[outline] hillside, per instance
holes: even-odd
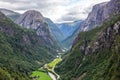
[[[73,43],[75,38],[76,38],[81,29],[84,22],[85,21],[80,22],[82,21],[77,21],[77,24],[73,27],[76,27],[76,29],[72,30],[74,31],[70,33],[72,34],[66,38],[62,41],[61,42],[61,43],[65,48],[70,49],[71,49]]]
[[[60,41],[60,44],[65,48],[69,50],[70,49],[75,38],[75,36],[76,38],[79,32],[82,27],[82,25],[84,21],[83,20],[79,20],[77,21],[65,23],[59,23],[57,24],[56,22],[56,24],[62,33],[63,35],[64,33],[64,37],[65,36],[63,40]]]
[[[63,56],[63,61],[56,67],[56,71],[60,74],[62,80],[120,80],[120,53],[119,55],[120,47],[120,9],[120,1],[118,0],[112,0],[105,5],[110,5],[112,6],[107,6],[106,10],[109,10],[110,13],[106,15],[110,16],[105,20],[103,22],[102,21],[100,26],[95,26],[94,24],[94,29],[92,29],[89,25],[90,30],[84,32],[80,32],[78,36],[74,41],[74,42],[71,49],[67,54]],[[98,16],[102,18],[105,16],[97,14]],[[100,20],[95,20],[95,22],[99,21]],[[100,8],[100,12],[102,8]],[[95,14],[97,13],[93,13],[91,14]],[[98,11],[99,13],[99,8]],[[94,17],[96,17],[95,15]],[[93,8],[94,10],[94,7]]]
[[[32,71],[38,68],[47,62],[48,62],[52,59],[53,59],[56,54],[56,52],[55,48],[51,47],[51,45],[47,44],[42,37],[38,36],[34,30],[30,29],[23,28],[19,26],[14,23],[4,15],[5,14],[0,13],[0,80],[30,80],[30,78],[28,76],[31,72]],[[54,56],[53,54],[54,52]]]
[[[120,35],[120,15],[119,17],[115,17],[111,19],[112,20],[106,22],[100,27],[99,27],[87,32],[81,32],[77,38],[76,39],[74,43],[74,45],[69,53],[65,56],[64,57],[63,61],[59,64],[56,70],[61,76],[61,79],[64,80],[118,80],[120,79],[119,75],[120,77],[120,57],[119,53],[120,47],[120,39],[119,41]]]
[[[56,24],[52,22],[49,18],[45,18],[45,22],[47,23],[49,28],[50,28],[50,31],[54,37],[59,43],[63,40],[65,39],[65,35],[62,33]]]

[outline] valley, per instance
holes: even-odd
[[[26,0],[5,0],[7,1],[2,0],[0,3],[0,80],[120,80],[120,0],[83,0],[45,0],[41,1],[33,0],[34,1]],[[12,6],[11,3],[15,3]]]
[[[61,77],[54,71],[55,66],[60,62],[62,61],[60,54],[59,56],[56,56],[58,57],[51,62],[47,64],[46,64],[42,67],[37,70],[32,72],[31,76],[33,79],[42,80],[57,80]]]

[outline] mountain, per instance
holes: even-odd
[[[101,26],[103,23],[105,20],[106,22],[107,18],[108,20],[111,15],[115,15],[116,13],[120,12],[119,9],[120,5],[119,7],[119,2],[117,5],[116,2],[117,0],[114,1],[101,3],[102,4],[98,4],[93,7],[92,12],[88,15],[87,19],[86,19],[82,29],[82,31],[87,31],[92,29],[98,26]]]
[[[85,21],[80,22],[82,21],[78,22],[80,21],[76,22],[78,25],[76,25],[77,27],[74,31],[73,33],[72,31],[72,34],[66,38],[61,42],[62,45],[69,50],[72,46],[74,40],[77,36],[81,29],[84,22]]]
[[[57,44],[56,40],[54,38],[51,33],[47,23],[46,24],[45,19],[40,12],[34,10],[30,10],[26,12],[19,17],[15,22],[16,23],[21,26],[28,29],[32,29],[37,32],[36,33],[36,34],[41,37],[42,37],[45,42],[49,45],[52,45],[50,46],[56,48],[57,47],[56,43]]]
[[[59,29],[53,22],[53,21],[48,18],[44,18],[45,23],[47,23],[47,24],[50,29],[50,31],[55,39],[59,42],[63,40],[64,38],[64,36]],[[16,18],[18,18],[22,15],[18,13],[10,10],[1,8],[0,11],[3,13],[12,20],[15,21],[16,24],[18,19]],[[29,26],[29,25],[28,24],[28,26]]]
[[[11,20],[15,21],[20,15],[19,13],[6,9],[2,8],[0,8],[0,12],[1,12],[11,19]]]
[[[76,21],[67,23],[62,23],[56,24],[64,35],[66,36],[66,38],[72,35],[75,30],[78,29],[78,28],[83,21],[82,20],[78,20],[80,21]]]
[[[3,14],[0,11],[0,80],[32,80],[29,77],[30,73],[34,70],[37,69],[42,66],[46,63],[47,63],[54,58],[55,58],[56,54],[57,53],[55,48],[50,45],[51,44],[46,43],[42,36],[37,35],[35,30],[31,29],[24,28],[20,26],[19,26],[12,21]],[[56,45],[55,43],[54,45]]]
[[[52,22],[49,18],[45,18],[45,20],[48,25],[48,27],[49,27],[51,32],[57,41],[60,42],[64,39],[65,39],[65,37],[63,33],[62,33],[58,27],[57,25],[56,27],[56,24]]]
[[[65,48],[69,50],[70,49],[75,38],[79,32],[82,25],[84,21],[82,20],[78,20],[80,21],[76,21],[67,23],[62,23],[56,24],[64,35],[65,35],[65,37],[61,42],[60,44]]]
[[[88,31],[82,32],[79,33],[78,37],[75,39],[71,49],[67,54],[63,56],[63,61],[59,64],[57,66],[55,70],[56,71],[60,74],[61,78],[61,80],[120,80],[120,53],[119,55],[120,49],[120,1],[118,0],[111,0],[111,1],[106,4],[106,5],[110,5],[112,3],[116,6],[112,7],[112,5],[105,9],[110,9],[116,11],[111,15],[109,15],[109,17],[106,21],[105,20],[101,26],[95,28]],[[102,15],[101,17],[103,17]]]

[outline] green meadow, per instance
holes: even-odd
[[[43,69],[41,67],[39,70],[35,71],[33,71],[31,77],[37,80],[52,80],[51,77],[46,73],[48,72]]]
[[[51,62],[52,63],[47,64],[47,69],[50,71],[54,71],[54,68],[56,65],[57,64],[63,60],[59,57],[55,59]]]
[[[56,65],[57,64],[61,61],[63,60],[59,57],[55,59],[51,62],[47,64],[45,64],[47,65],[43,67],[46,67],[47,70],[43,69],[45,68],[40,68],[37,70],[32,72],[31,77],[36,80],[52,80],[50,76],[48,75],[48,71],[49,71],[53,72],[56,76],[56,73],[54,72],[54,68]]]

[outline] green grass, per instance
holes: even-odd
[[[51,77],[46,73],[49,71],[53,72],[56,76],[56,73],[54,72],[54,68],[56,65],[57,64],[61,61],[62,61],[61,57],[59,57],[55,59],[50,63],[48,63],[45,67],[48,69],[46,70],[42,68],[40,68],[36,71],[33,71],[31,77],[38,80],[52,80]],[[48,70],[48,71],[47,72],[47,70]]]
[[[62,61],[61,57],[57,57],[59,58],[54,59],[51,63],[47,64],[47,68],[49,71],[53,71],[55,66],[57,66],[55,65]]]
[[[52,80],[50,76],[49,76],[45,70],[39,69],[38,71],[34,71],[31,76],[32,77],[37,78],[37,80]]]

